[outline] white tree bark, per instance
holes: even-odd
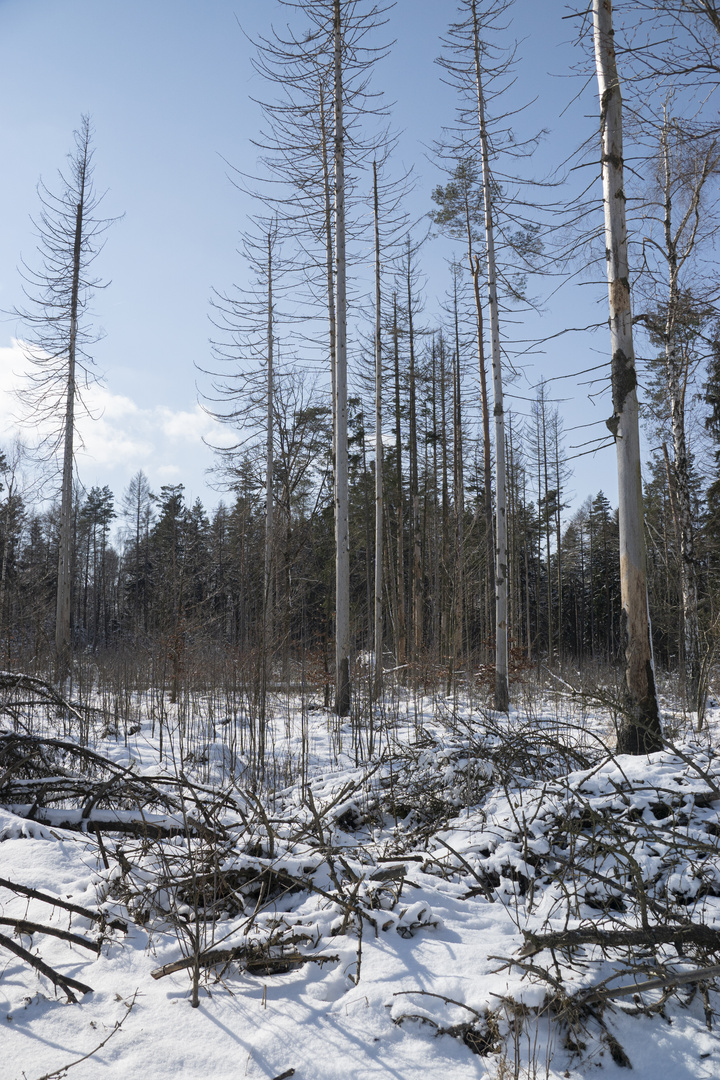
[[[622,106],[613,39],[611,0],[593,0],[594,44],[601,113],[602,169],[606,258],[609,293],[609,317],[612,353],[612,389],[614,413],[608,425],[614,436],[617,450],[621,595],[625,658],[625,710],[618,734],[618,752],[640,754],[654,751],[663,746],[654,678],[647,596],[645,544],[637,398],[628,263],[623,167]]]
[[[272,230],[268,230],[267,243],[267,334],[266,338],[267,368],[266,470],[265,484],[266,488],[264,575],[264,632],[267,640],[270,629],[273,536],[274,528],[274,506],[273,483],[274,461],[274,330],[273,265],[272,261],[273,247]]]
[[[383,453],[382,430],[382,362],[381,339],[381,295],[379,209],[377,165],[373,160],[374,224],[375,232],[375,555],[374,578],[374,694],[378,699],[382,691],[383,673],[383,611],[382,596],[383,574]]]
[[[349,560],[349,507],[347,419],[347,320],[344,164],[345,140],[343,125],[343,42],[340,0],[333,0],[334,28],[334,152],[335,180],[335,248],[336,272],[335,277],[336,319],[335,382],[335,483],[336,597],[336,713],[341,716],[349,714],[351,701],[350,665]]]
[[[494,242],[494,226],[491,181],[480,53],[479,27],[475,0],[472,5],[477,104],[481,146],[488,284],[488,304],[491,335],[491,355],[493,382],[494,410],[496,489],[495,556],[495,629],[496,633],[494,706],[496,710],[506,712],[509,708],[507,611],[508,607],[508,575],[504,406],[497,292],[497,277]]]

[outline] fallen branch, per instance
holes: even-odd
[[[54,927],[50,927],[23,919],[17,919],[9,917],[0,917],[0,925],[12,927],[18,933],[30,935],[37,933],[45,934],[65,940],[99,954],[101,948],[100,944],[80,935]]]
[[[419,990],[399,991],[393,993],[393,996],[402,996],[419,995],[437,998],[443,1001],[447,1004],[454,1005],[464,1009],[473,1014],[478,1020],[482,1020],[483,1016],[476,1010],[464,1003],[448,997],[444,995],[420,989]]]
[[[41,892],[25,885],[8,880],[0,877],[0,888],[5,888],[12,892],[30,897],[79,915],[112,928],[127,932],[127,923],[120,919],[108,919],[104,914]]]
[[[67,976],[63,976],[30,952],[19,945],[10,938],[0,933],[0,944],[26,962],[45,976],[56,986],[62,989],[67,996],[69,1002],[74,1003],[78,1000],[72,991],[77,990],[82,994],[93,993],[92,988]]]
[[[261,968],[308,963],[339,962],[339,956],[323,954],[307,955],[298,953],[279,956],[254,957],[249,959],[247,945],[229,949],[215,950],[202,954],[198,957],[189,956],[151,971],[152,977],[157,980],[178,971],[193,967],[196,963],[204,967],[227,963],[236,960],[245,960],[243,967],[251,973],[253,968]]]
[[[679,926],[658,926],[629,930],[602,930],[592,926],[555,932],[544,935],[536,935],[528,931],[523,931],[526,941],[519,954],[521,958],[531,956],[546,949],[568,949],[588,944],[598,945],[603,948],[616,948],[679,943],[700,945],[712,951],[720,951],[720,931],[700,924],[690,924]]]
[[[75,809],[39,808],[34,805],[1,804],[1,808],[6,809],[18,817],[35,822],[46,827],[76,832],[96,832],[116,833],[146,839],[168,839],[173,837],[200,834],[201,830],[196,827],[187,828],[181,820],[174,821],[166,815],[158,816],[154,819],[145,815],[134,817],[120,817],[112,815],[120,813],[112,810],[97,810],[93,816],[82,817],[82,811]]]
[[[634,995],[657,989],[663,989],[686,984],[704,982],[720,976],[720,965],[714,965],[709,967],[680,972],[634,984],[628,985],[614,989],[606,989],[600,988],[579,993],[576,997],[582,999],[583,1003],[589,1003]]]

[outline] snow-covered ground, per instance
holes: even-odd
[[[149,820],[195,827],[195,834],[149,838],[104,834],[105,863],[96,836],[54,825],[52,809],[28,823],[23,805],[0,811],[0,877],[127,923],[127,932],[28,896],[0,887],[0,916],[44,924],[101,942],[99,954],[77,943],[35,932],[12,938],[63,975],[93,988],[73,1003],[43,975],[6,949],[0,949],[0,1080],[35,1080],[56,1075],[83,1078],[181,1080],[295,1077],[301,1080],[438,1077],[545,1078],[634,1075],[647,1080],[720,1078],[720,1049],[711,974],[703,981],[611,997],[617,988],[711,966],[720,951],[720,758],[713,748],[720,710],[712,710],[702,737],[681,726],[673,748],[647,758],[614,758],[603,749],[612,736],[607,717],[567,695],[498,718],[465,701],[398,695],[377,714],[373,760],[357,764],[358,724],[343,727],[325,711],[278,702],[269,747],[291,782],[280,791],[247,790],[239,752],[228,768],[229,725],[212,724],[191,756],[171,715],[164,733],[164,759],[145,719],[128,741],[108,735],[92,743],[95,751],[168,793],[168,806],[144,808]],[[160,974],[191,951],[194,940],[199,951],[234,950],[231,957],[201,971],[198,1008],[191,1008],[191,968]],[[657,938],[652,949],[621,937],[633,929]],[[186,774],[193,774],[210,809],[203,825],[198,786],[182,787]],[[138,818],[129,795],[114,813]],[[708,927],[708,940],[693,938],[692,926]],[[575,932],[570,950],[555,936]]]

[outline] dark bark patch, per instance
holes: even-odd
[[[627,396],[636,389],[637,380],[633,357],[626,355],[623,350],[619,349],[613,354],[612,365],[612,382],[613,402],[616,416],[622,414]]]

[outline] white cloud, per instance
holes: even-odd
[[[83,445],[77,447],[77,460],[80,477],[86,485],[107,483],[119,494],[131,476],[141,468],[146,472],[153,484],[183,481],[191,494],[208,498],[205,473],[213,463],[213,454],[203,442],[205,436],[216,442],[223,439],[223,429],[196,403],[189,409],[175,409],[165,404],[140,404],[128,395],[115,394],[107,385],[95,384],[87,389],[83,396],[90,414],[79,416],[77,426]],[[0,429],[6,442],[18,433],[25,442],[33,442],[44,432],[36,423],[22,423],[22,405],[15,392],[20,390],[29,365],[18,343],[14,341],[10,347],[0,347]]]

